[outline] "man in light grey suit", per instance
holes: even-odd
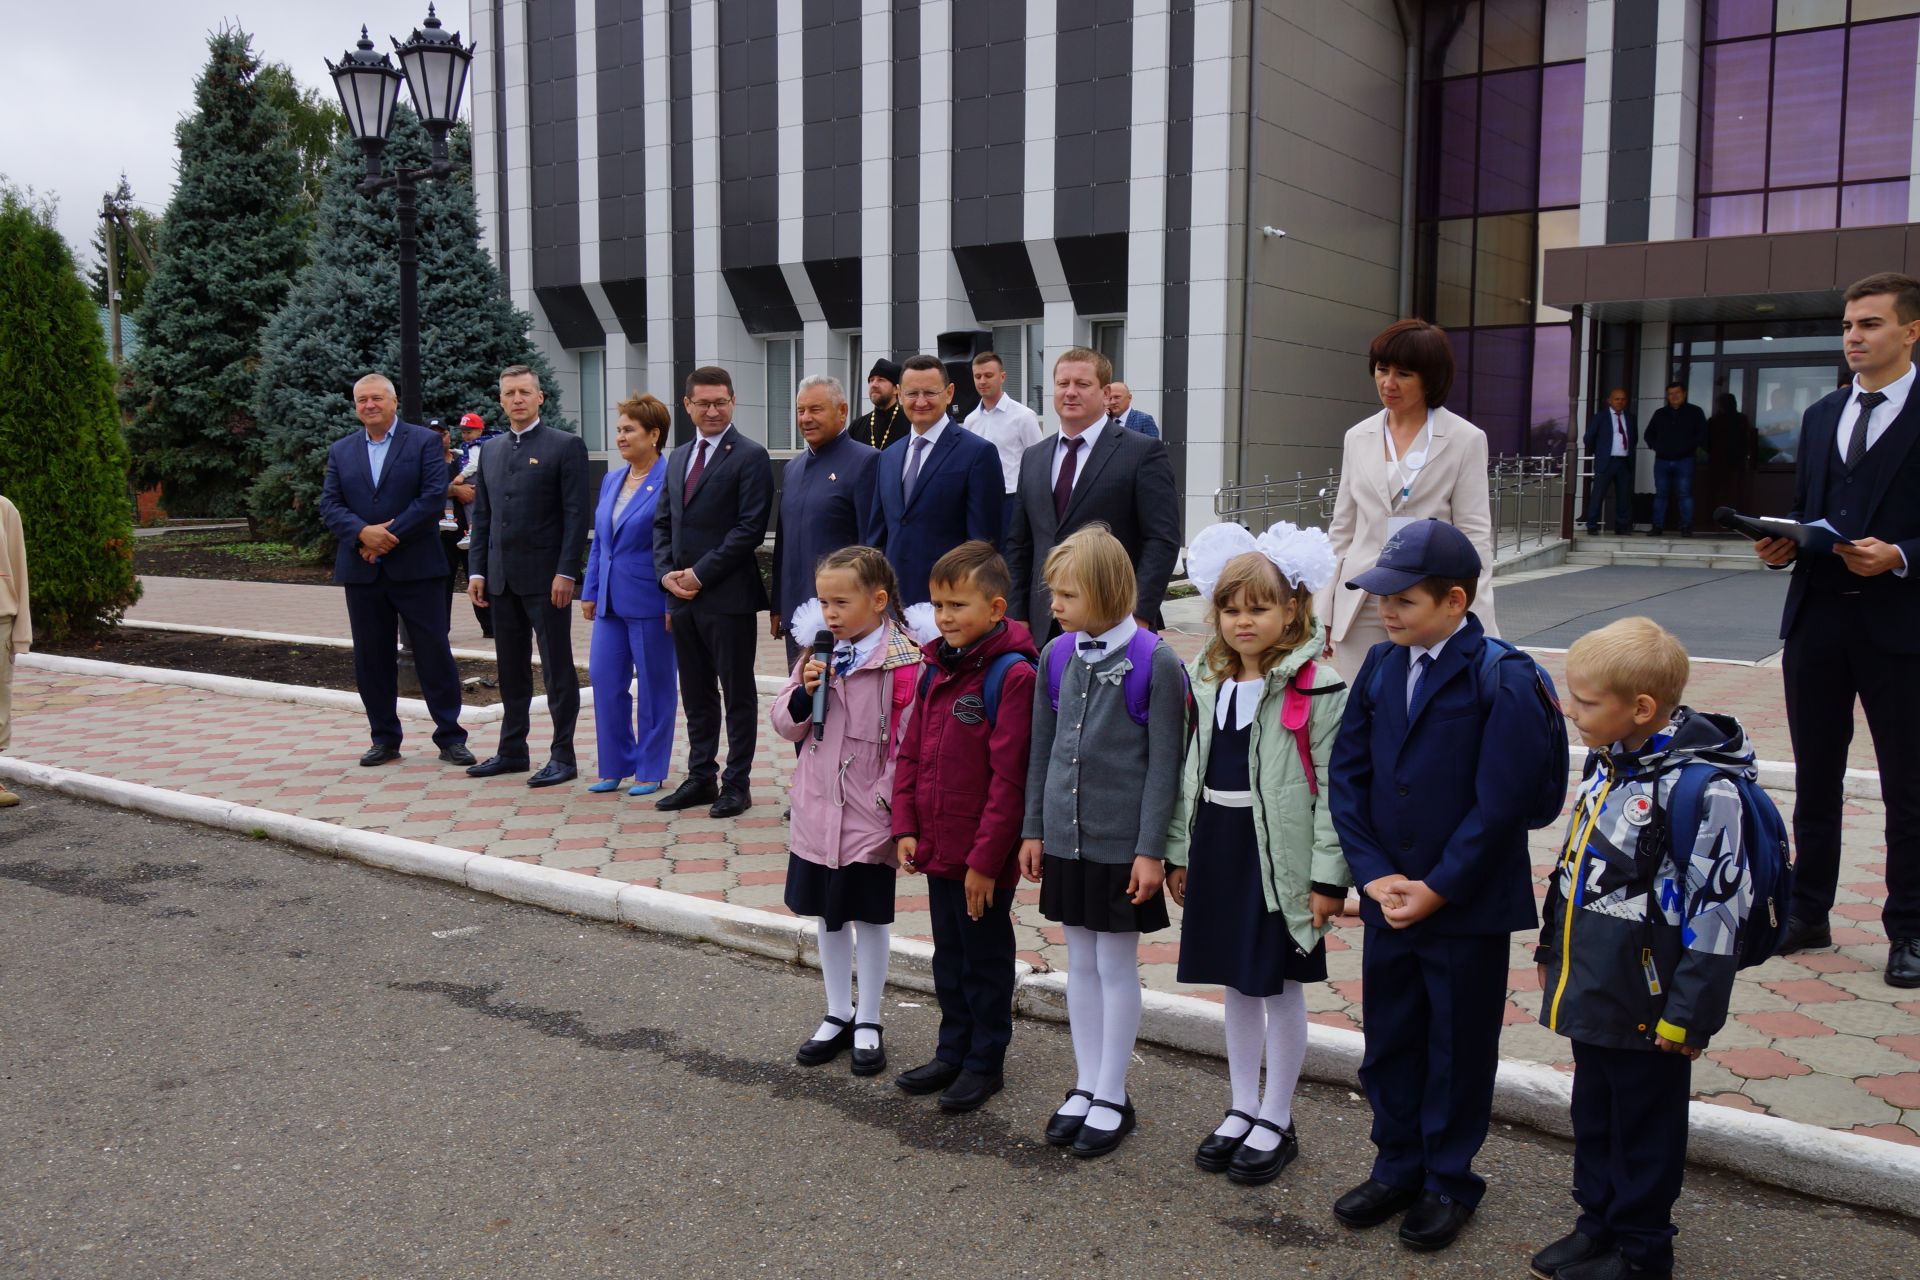
[[[1106,390],[1106,406],[1109,418],[1124,428],[1156,439],[1160,438],[1160,430],[1154,418],[1145,412],[1132,409],[1132,393],[1125,382],[1115,381]]]
[[[1128,550],[1138,581],[1137,615],[1143,624],[1157,631],[1162,625],[1160,608],[1182,541],[1181,507],[1172,461],[1160,440],[1115,426],[1106,411],[1112,364],[1105,355],[1078,346],[1063,353],[1054,365],[1053,402],[1060,433],[1024,451],[1006,553],[1014,584],[1008,613],[1030,624],[1039,643],[1059,632],[1050,619],[1051,597],[1042,576],[1046,558],[1056,544],[1083,525],[1103,522]]]

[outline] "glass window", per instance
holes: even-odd
[[[1767,199],[1767,231],[1774,232],[1831,228],[1836,225],[1837,193],[1835,188],[1829,187],[1770,193]]]
[[[1831,365],[1809,367],[1762,367],[1756,372],[1753,404],[1750,410],[1759,436],[1757,457],[1761,463],[1788,464],[1795,462],[1803,413],[1812,403],[1834,390],[1839,377]]]
[[[609,424],[607,419],[605,377],[605,350],[581,350],[577,354],[580,383],[580,433],[590,451],[603,451],[608,449]]]
[[[1847,17],[1847,0],[1778,0],[1775,28],[1780,31],[1796,30],[1845,22]]]
[[[1699,190],[1704,193],[1764,187],[1767,132],[1767,94],[1772,42],[1757,40],[1708,47],[1704,57],[1701,93]],[[1830,149],[1832,136],[1829,131],[1826,142]]]
[[[1543,61],[1550,63],[1583,58],[1586,52],[1587,36],[1587,0],[1547,0],[1544,20]]]
[[[1529,327],[1474,330],[1472,348],[1470,417],[1488,436],[1489,453],[1495,457],[1521,453],[1530,406],[1532,361],[1529,347],[1533,329]]]
[[[1920,34],[1920,22],[1906,20],[1853,29],[1850,34],[1850,59],[1846,74],[1845,180],[1905,177],[1909,172],[1914,110],[1916,36]]]
[[[1571,369],[1572,333],[1569,324],[1541,325],[1535,329],[1531,374],[1528,451],[1536,456],[1559,456],[1565,454],[1569,436],[1569,380]]]
[[[1581,155],[1583,134],[1585,63],[1546,67],[1542,74],[1539,161],[1538,202],[1542,209],[1580,204]]]
[[[1542,12],[1539,0],[1486,0],[1482,36],[1482,71],[1490,71],[1532,66],[1540,61]]]
[[[1840,136],[1840,112],[1846,32],[1836,29],[1783,37],[1775,42],[1774,77],[1770,162],[1767,186],[1778,187],[1835,181],[1838,176],[1836,138]],[[1729,189],[1722,183],[1716,189]]]
[[[1709,41],[1762,34],[1771,30],[1773,21],[1772,0],[1706,0],[1703,26],[1704,38]]]
[[[1534,320],[1534,214],[1518,214],[1478,219],[1477,226],[1473,322],[1475,326],[1529,324]]]
[[[1108,320],[1096,320],[1091,323],[1091,347],[1107,356],[1112,365],[1114,380],[1125,381],[1123,361],[1125,345],[1125,321],[1116,319]]]
[[[1478,92],[1478,80],[1467,79],[1446,82],[1434,88],[1440,128],[1437,181],[1429,185],[1435,194],[1435,213],[1443,218],[1472,214],[1476,185],[1476,127]]]
[[[1423,37],[1426,54],[1424,65],[1430,74],[1445,77],[1472,74],[1478,70],[1478,55],[1480,46],[1481,0],[1470,0],[1466,4],[1428,7],[1423,25]]]
[[[850,400],[849,418],[865,411],[867,404],[865,395],[867,368],[864,359],[861,334],[857,331],[847,334],[847,356],[844,380]]]
[[[765,341],[766,365],[766,447],[773,452],[791,452],[797,448],[795,420],[793,408],[803,363],[803,345],[800,337],[788,338],[770,338]]]
[[[1473,223],[1470,218],[1440,222],[1436,227],[1434,273],[1436,285],[1434,323],[1448,329],[1469,327],[1472,322]]]
[[[1696,235],[1700,237],[1757,234],[1764,230],[1764,196],[1750,195],[1705,198],[1698,201],[1696,207]]]
[[[1574,246],[1579,243],[1579,212],[1576,208],[1543,212],[1538,215],[1538,225],[1535,279],[1543,279],[1544,257],[1547,250]],[[1536,322],[1545,323],[1570,320],[1570,313],[1539,302],[1535,308],[1534,318]]]
[[[1851,15],[1855,23],[1880,18],[1920,13],[1920,0],[1854,0]]]
[[[1497,212],[1536,208],[1539,141],[1540,72],[1530,69],[1483,76],[1480,81],[1482,96],[1479,110],[1478,212]]]
[[[1909,222],[1909,182],[1904,180],[1843,187],[1840,198],[1840,226],[1847,227],[1889,225]]]

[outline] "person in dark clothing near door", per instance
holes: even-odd
[[[1714,412],[1708,419],[1707,432],[1708,472],[1714,507],[1727,505],[1745,513],[1751,500],[1751,477],[1755,463],[1755,434],[1751,420],[1740,411],[1735,396],[1724,392],[1716,396]]]
[[[1599,535],[1603,502],[1611,491],[1614,503],[1613,526],[1616,533],[1625,535],[1631,532],[1635,456],[1638,428],[1628,408],[1628,396],[1624,388],[1616,388],[1609,394],[1607,406],[1596,412],[1588,423],[1584,437],[1585,451],[1593,466],[1585,525],[1589,536]]]
[[[1646,428],[1645,443],[1655,451],[1655,489],[1650,536],[1662,536],[1669,506],[1673,504],[1682,537],[1693,537],[1693,479],[1696,454],[1707,442],[1706,418],[1698,406],[1688,403],[1685,385],[1675,380],[1666,386],[1666,405],[1655,411]]]

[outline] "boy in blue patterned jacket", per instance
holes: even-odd
[[[1533,1257],[1533,1274],[1546,1280],[1612,1280],[1616,1277],[1669,1275],[1673,1267],[1671,1212],[1684,1176],[1691,1063],[1725,1022],[1753,888],[1743,842],[1742,799],[1732,779],[1754,770],[1752,750],[1742,727],[1731,717],[1704,714],[1680,705],[1690,667],[1685,650],[1673,636],[1648,618],[1626,618],[1580,638],[1567,653],[1567,711],[1592,753],[1560,860],[1548,884],[1538,962],[1543,993],[1541,1021],[1573,1042],[1574,1197],[1582,1211],[1574,1231]],[[1668,810],[1683,769],[1701,762],[1722,772],[1702,792],[1697,830],[1672,831]]]

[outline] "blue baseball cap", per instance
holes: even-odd
[[[1410,523],[1391,536],[1383,546],[1375,566],[1344,585],[1378,596],[1395,595],[1430,577],[1466,580],[1479,579],[1483,570],[1479,554],[1465,534],[1445,521],[1429,518]]]

